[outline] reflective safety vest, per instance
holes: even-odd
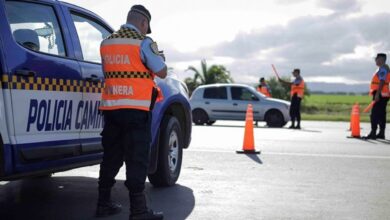
[[[380,81],[377,73],[374,73],[373,77],[371,81],[370,90],[370,95],[373,95],[375,91],[377,91],[379,88]],[[389,85],[390,81],[390,71],[387,75],[384,85],[383,85],[381,93],[382,97],[390,97]]]
[[[304,80],[302,79],[300,83],[300,84],[297,85],[293,84],[291,86],[291,90],[290,94],[292,98],[296,93],[298,97],[303,98],[304,96]]]
[[[267,97],[271,97],[271,93],[270,95],[268,88],[265,86],[258,86],[257,89],[257,91],[263,94]]]
[[[100,110],[134,109],[149,111],[153,101],[152,95],[156,96],[154,90],[155,86],[155,82],[153,81],[154,75],[150,70],[148,70],[142,62],[141,55],[141,44],[145,36],[141,35],[135,30],[128,28],[122,28],[112,34],[101,43],[100,51],[102,59],[103,69],[105,80],[105,85],[102,94],[102,100]]]

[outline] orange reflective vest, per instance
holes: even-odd
[[[267,86],[258,86],[257,89],[257,91],[263,94],[267,97],[271,97],[271,94],[270,94],[268,89]]]
[[[126,28],[122,28],[118,31],[113,33],[101,43],[100,51],[102,59],[103,68],[105,79],[105,85],[102,94],[102,100],[100,110],[134,109],[149,111],[152,103],[152,96],[155,85],[153,80],[154,74],[149,70],[145,66],[142,62],[141,55],[141,43],[145,37],[132,29]]]
[[[377,73],[374,73],[373,77],[371,81],[370,90],[370,95],[373,95],[375,91],[377,91],[379,88],[380,81]],[[381,93],[382,97],[390,97],[389,85],[390,81],[390,71],[387,75],[384,85],[383,85]]]
[[[298,97],[303,98],[304,96],[304,80],[302,79],[300,83],[300,84],[297,85],[293,84],[291,86],[291,90],[290,94],[292,98],[296,93]]]

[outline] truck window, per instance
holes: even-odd
[[[91,19],[72,13],[72,18],[76,28],[80,43],[84,60],[92,62],[101,63],[100,50],[100,44],[106,37],[110,35],[110,32],[105,28]]]
[[[259,99],[249,90],[245,88],[239,87],[232,87],[231,90],[232,99],[234,100],[251,101],[258,101]]]
[[[214,88],[206,88],[204,91],[204,98],[209,99],[227,99],[227,92],[225,87],[218,87]]]
[[[61,56],[66,56],[61,30],[54,10],[51,6],[34,3],[10,1],[5,2],[7,16],[11,29],[14,38],[17,43],[30,50]]]

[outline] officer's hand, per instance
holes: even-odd
[[[378,102],[380,98],[379,95],[375,95],[375,100],[374,98],[375,102]]]

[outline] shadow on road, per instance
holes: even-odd
[[[95,219],[94,214],[96,206],[97,194],[97,179],[84,177],[54,177],[50,178],[42,178],[22,180],[9,182],[4,185],[0,185],[0,219],[9,220],[13,220],[26,219],[33,220],[37,219],[42,220],[81,220]],[[165,219],[180,220],[184,220],[190,215],[195,205],[195,200],[193,192],[190,188],[181,185],[165,188],[155,188],[147,184],[146,190],[149,203],[152,208],[157,211],[164,211]],[[122,204],[123,209],[120,214],[103,219],[117,220],[128,219],[129,211],[128,209],[129,205],[128,192],[124,185],[124,181],[118,180],[113,190],[112,194],[113,200]]]
[[[377,144],[376,141],[368,139],[363,138],[359,138],[348,136],[347,137],[347,138],[352,139],[354,139],[369,143],[373,144]]]
[[[259,157],[258,155],[254,154],[245,154],[245,155],[254,161],[259,164],[263,164],[263,163]]]
[[[243,128],[246,126],[242,125],[214,125],[210,126],[204,126],[207,127],[222,127],[237,128]]]
[[[217,127],[234,128],[245,128],[245,124],[241,125],[220,125],[204,126],[205,127]],[[288,129],[284,127],[274,127],[276,128],[272,127],[264,126],[259,126],[253,125],[253,128],[256,129]],[[202,125],[196,125],[194,126],[202,127]],[[244,121],[243,123],[245,123]]]
[[[390,140],[382,139],[378,139],[375,141],[386,144],[390,144]]]

